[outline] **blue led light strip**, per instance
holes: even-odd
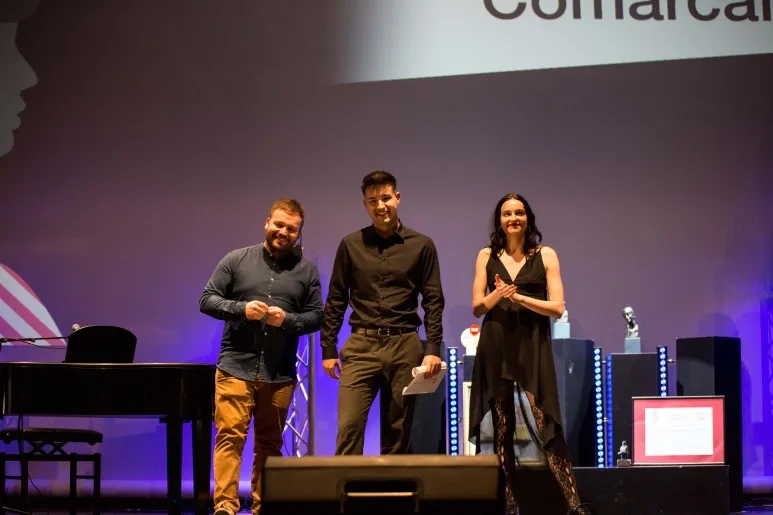
[[[661,397],[668,397],[668,367],[667,346],[659,346],[657,349],[659,364],[659,391]]]
[[[598,348],[594,348],[593,362],[594,370],[594,398],[596,429],[596,441],[597,445],[596,452],[596,464],[598,468],[604,468],[606,452],[604,433],[604,379],[602,367],[602,349]]]
[[[614,452],[612,452],[614,446],[612,430],[613,428],[612,405],[612,356],[611,354],[606,357],[606,438],[607,450],[606,455],[608,467],[613,467],[613,462]]]
[[[456,456],[460,454],[459,422],[459,383],[457,361],[457,348],[447,348],[447,400],[446,404],[447,408],[447,426],[448,430],[447,441],[447,452],[449,455]]]

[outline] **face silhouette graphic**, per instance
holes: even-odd
[[[24,90],[37,84],[37,76],[19,51],[16,45],[16,38],[18,22],[33,13],[37,6],[37,0],[1,0],[0,5],[0,78],[0,140],[0,157],[10,152],[14,144],[14,133],[21,125],[20,113],[26,107],[21,95]]]

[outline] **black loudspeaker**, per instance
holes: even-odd
[[[389,455],[385,456],[349,456],[292,458],[274,457],[267,458],[262,478],[262,492],[261,513],[265,515],[331,515],[366,514],[370,515],[431,514],[468,515],[472,513],[500,515],[504,512],[504,505],[498,495],[500,476],[497,456]]]
[[[596,433],[594,373],[594,340],[578,339],[554,339],[552,343],[564,435],[567,442],[570,460],[574,466],[596,466]]]
[[[447,376],[442,379],[436,390],[432,393],[416,395],[416,401],[413,419],[410,431],[409,442],[409,452],[413,454],[446,454],[446,387]],[[445,355],[445,345],[441,343],[441,356]],[[422,345],[426,348],[426,341],[422,339]]]
[[[620,446],[624,440],[630,449],[633,443],[633,408],[632,397],[651,397],[660,395],[660,380],[658,354],[654,353],[643,353],[617,354],[613,353],[607,356],[607,423],[611,423],[611,440],[608,440],[608,464],[615,465],[617,453]],[[628,458],[632,457],[629,451]]]
[[[676,339],[676,378],[677,396],[724,396],[725,416],[724,424],[725,444],[725,461],[729,468],[730,511],[743,511],[743,455],[742,432],[742,377],[741,342],[739,338],[727,337],[697,337]]]

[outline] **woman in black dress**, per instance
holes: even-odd
[[[560,317],[564,308],[564,296],[558,258],[553,248],[539,245],[542,237],[535,223],[535,217],[527,201],[518,194],[508,194],[499,201],[493,214],[490,245],[480,251],[477,258],[472,300],[474,317],[484,317],[474,362],[469,411],[470,440],[480,452],[480,425],[485,415],[491,410],[494,430],[494,451],[499,456],[504,475],[505,497],[508,513],[517,513],[517,503],[513,495],[512,480],[515,467],[514,437],[516,417],[515,389],[524,391],[529,401],[536,428],[532,428],[528,417],[523,413],[533,439],[546,454],[547,462],[563,492],[570,512],[584,514],[588,511],[581,505],[561,426],[560,408],[552,349],[550,319]],[[517,409],[527,409],[520,401]]]

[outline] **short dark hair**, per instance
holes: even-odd
[[[291,214],[295,214],[301,217],[301,225],[303,225],[305,218],[304,210],[299,201],[291,198],[280,198],[273,203],[270,210],[269,217],[277,210],[281,210]]]
[[[396,190],[397,184],[396,178],[388,172],[382,170],[378,170],[370,173],[363,178],[361,185],[362,194],[364,195],[368,189],[374,187],[391,186],[393,190]]]

